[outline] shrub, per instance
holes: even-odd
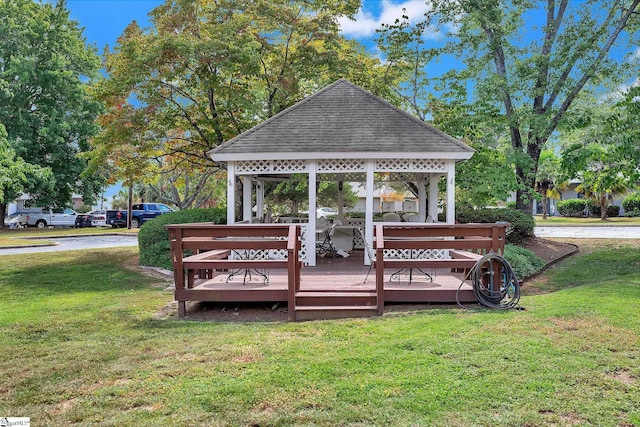
[[[636,211],[640,211],[640,192],[636,192],[628,195],[624,198],[622,202],[622,206],[626,212]],[[633,215],[636,216],[638,215]]]
[[[345,212],[345,216],[347,217],[356,219],[356,218],[360,219],[364,219],[367,213],[358,211],[354,211],[352,212]]]
[[[594,200],[589,199],[587,202],[587,206],[590,214],[591,216],[600,217],[601,213],[601,209],[598,203]]]
[[[588,205],[588,201],[584,199],[567,199],[569,200],[558,201],[557,206],[558,212],[563,216],[574,217],[578,217],[583,216],[586,210]]]
[[[518,246],[508,244],[505,247],[504,258],[509,262],[517,277],[520,280],[524,279],[532,275],[544,268],[545,262],[534,254],[532,251]]]
[[[138,235],[139,251],[139,261],[140,265],[155,266],[172,270],[172,265],[170,257],[170,250],[168,230],[164,228],[164,225],[171,224],[182,224],[202,222],[212,222],[218,224],[226,224],[226,209],[221,209],[192,209],[169,213],[159,216],[152,220],[148,221],[141,227]]]
[[[591,216],[600,217],[601,215],[601,208],[595,201],[591,200],[587,204]],[[620,207],[615,205],[607,205],[606,211],[607,217],[615,217],[619,216],[620,211]]]
[[[640,216],[640,210],[632,210],[630,211],[625,211],[624,216],[627,217],[636,217]]]
[[[517,202],[515,201],[510,201],[506,203],[506,208],[509,209],[515,210],[516,208]]]
[[[456,216],[457,223],[486,223],[507,222],[511,224],[507,237],[507,243],[520,243],[525,239],[534,235],[534,220],[531,215],[517,210],[503,208],[499,209],[465,209],[457,211]]]
[[[614,205],[609,205],[608,207],[607,205],[606,212],[608,217],[618,217],[620,213],[620,206]]]

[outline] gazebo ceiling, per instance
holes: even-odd
[[[262,123],[213,149],[209,153],[212,159],[219,162],[265,159],[398,158],[466,159],[471,157],[474,149],[403,111],[345,79],[341,79]]]

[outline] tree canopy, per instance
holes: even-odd
[[[565,146],[562,152],[562,167],[566,178],[578,178],[581,182],[577,189],[596,202],[601,209],[601,219],[606,219],[606,207],[613,197],[623,194],[628,190],[636,187],[640,174],[640,105],[640,87],[630,87],[615,103],[600,102],[588,105],[583,115],[589,118],[581,126],[561,136]]]
[[[3,154],[3,159],[12,158],[13,165],[24,172],[29,171],[29,179],[23,181],[22,174],[15,175],[12,191],[6,190],[0,208],[4,210],[21,193],[28,193],[40,204],[64,206],[70,202],[72,193],[79,191],[89,202],[102,185],[98,176],[81,176],[87,162],[78,155],[88,149],[88,140],[95,131],[94,120],[100,110],[99,104],[89,99],[86,90],[88,79],[94,77],[101,63],[95,49],[87,46],[77,22],[71,20],[64,0],[53,3],[37,3],[30,0],[0,1],[0,123],[6,130],[6,138],[9,148]]]
[[[0,227],[4,227],[4,223],[6,212],[6,205],[11,202],[17,199],[20,195],[24,194],[29,187],[34,188],[32,183],[38,183],[41,191],[52,191],[53,187],[53,182],[50,168],[44,168],[25,162],[22,158],[17,156],[16,152],[6,139],[7,134],[2,124],[0,124]]]
[[[94,85],[93,94],[106,105],[107,111],[100,119],[101,132],[94,140],[94,165],[99,168],[106,164],[116,172],[113,176],[126,181],[146,167],[131,171],[126,166],[133,156],[152,167],[144,175],[149,176],[186,171],[206,174],[208,169],[215,168],[206,153],[211,149],[279,112],[340,77],[346,77],[376,93],[390,93],[383,81],[379,60],[370,56],[359,44],[341,37],[336,18],[355,14],[360,1],[252,0],[177,0],[166,2],[151,12],[151,27],[144,29],[134,22],[128,26],[114,47],[105,51],[106,77]],[[183,201],[191,199],[190,195],[182,194]]]
[[[559,127],[570,117],[573,104],[581,94],[591,92],[602,86],[612,87],[637,74],[637,65],[631,57],[637,43],[640,19],[639,0],[614,0],[607,2],[592,0],[573,2],[566,0],[531,1],[523,0],[476,0],[466,1],[434,0],[424,18],[413,24],[407,17],[381,29],[379,42],[381,49],[388,57],[387,67],[404,76],[404,83],[398,91],[419,116],[430,118],[442,103],[463,106],[457,110],[472,116],[475,122],[485,123],[499,139],[508,143],[505,148],[518,180],[517,205],[519,209],[531,211],[540,154]],[[434,60],[447,60],[458,65],[442,75],[428,75],[428,65]],[[442,42],[427,47],[424,41],[425,34],[445,32]],[[612,55],[613,46],[629,54],[621,57]],[[538,20],[544,24],[536,28],[529,24]]]

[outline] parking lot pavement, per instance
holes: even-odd
[[[93,249],[100,248],[123,247],[129,247],[138,245],[137,235],[102,235],[100,236],[88,236],[76,237],[54,238],[48,238],[47,240],[55,242],[57,244],[50,246],[26,247],[0,249],[0,255],[22,254],[26,253],[43,252],[49,252],[71,250]]]
[[[640,238],[640,227],[608,226],[600,226],[586,227],[582,226],[560,227],[556,226],[548,227],[535,227],[534,232],[537,237],[576,238],[602,238],[613,239],[617,238],[624,239],[631,239]]]

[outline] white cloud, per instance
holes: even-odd
[[[343,35],[359,38],[374,36],[376,29],[380,29],[382,24],[393,24],[397,19],[401,19],[404,13],[409,17],[410,22],[415,22],[421,19],[425,13],[430,9],[424,0],[409,0],[395,4],[389,0],[383,0],[381,13],[377,18],[370,12],[365,9],[365,3],[355,16],[355,21],[345,18],[340,18],[339,22]],[[437,37],[435,31],[433,38]]]
[[[640,77],[639,77],[629,84],[621,84],[614,90],[605,94],[602,98],[606,101],[614,101],[622,99],[625,95],[632,87],[636,87],[640,86]]]

